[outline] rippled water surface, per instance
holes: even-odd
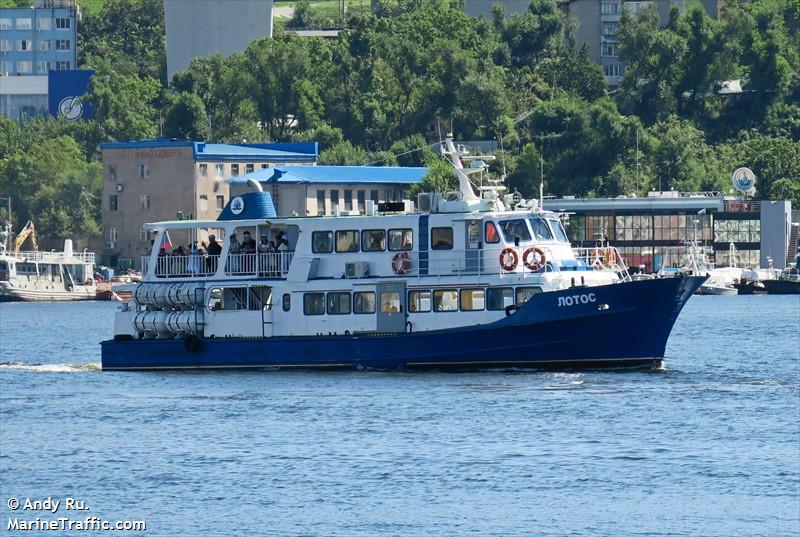
[[[421,373],[338,372],[99,372],[99,341],[112,335],[113,303],[0,304],[0,535],[7,533],[8,498],[84,498],[93,516],[147,521],[147,535],[184,536],[215,535],[604,535],[797,536],[800,532],[800,298],[791,296],[693,297],[679,319],[668,345],[665,371]],[[607,337],[625,338],[625,326]]]

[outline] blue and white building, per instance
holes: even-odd
[[[32,7],[0,9],[0,113],[14,119],[48,115],[48,71],[69,71],[77,68],[76,41],[79,10],[75,0],[37,0]]]

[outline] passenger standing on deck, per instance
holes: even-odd
[[[209,256],[207,260],[207,264],[208,270],[212,274],[216,272],[219,258],[220,254],[221,256],[222,247],[216,240],[215,235],[211,234],[209,237],[209,242],[207,250]]]
[[[235,232],[230,235],[230,242],[228,255],[229,261],[229,269],[231,273],[238,273],[240,270],[240,262],[241,246],[238,240]]]
[[[193,241],[191,251],[188,267],[189,273],[194,275],[199,273],[201,269],[201,259],[197,241]]]

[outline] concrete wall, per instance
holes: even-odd
[[[791,201],[787,200],[777,201],[771,201],[763,200],[761,204],[761,229],[760,262],[761,268],[768,268],[768,257],[772,259],[773,267],[782,269],[786,267],[786,255],[788,250],[791,218]]]
[[[193,56],[209,56],[216,52],[227,56],[245,49],[251,41],[272,36],[272,16],[273,0],[165,0],[165,19],[168,75],[170,79],[176,70],[185,69]]]

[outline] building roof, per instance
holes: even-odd
[[[235,184],[246,183],[248,179],[253,179],[261,183],[312,183],[321,184],[344,183],[385,184],[420,184],[428,169],[424,167],[356,166],[279,166],[274,168],[269,168],[230,178],[229,182]]]
[[[104,143],[100,145],[101,150],[118,149],[154,149],[188,147],[192,147],[194,161],[236,161],[299,162],[314,163],[318,159],[318,142],[303,142],[260,144],[226,144],[176,140],[172,139],[161,139],[159,140],[150,140]]]
[[[724,204],[724,198],[720,196],[695,196],[677,197],[598,198],[572,198],[544,199],[544,208],[553,211],[576,211],[580,212],[589,211],[646,211],[669,210],[693,210],[710,209],[723,210]]]

